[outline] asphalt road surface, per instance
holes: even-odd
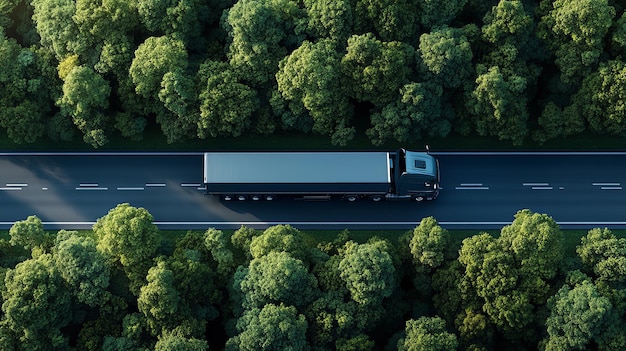
[[[221,202],[214,197],[205,195],[202,187],[202,153],[170,154],[101,154],[0,154],[0,228],[7,229],[16,221],[34,214],[43,220],[47,229],[74,229],[87,228],[119,203],[127,202],[134,206],[146,208],[153,216],[157,225],[165,229],[205,229],[211,227],[226,229],[238,228],[243,224],[256,228],[285,223],[303,229],[393,229],[407,229],[415,227],[424,216],[433,216],[446,228],[488,229],[501,227],[511,222],[517,210],[525,208],[550,215],[565,228],[588,228],[597,227],[626,228],[626,153],[433,153],[440,161],[442,190],[438,199],[429,203],[389,202],[376,203],[365,201],[346,203],[338,200],[314,202],[285,199],[274,202]]]

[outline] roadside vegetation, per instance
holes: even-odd
[[[35,215],[16,223],[0,242],[1,290],[0,350],[276,350],[622,350],[626,347],[625,282],[626,240],[624,232],[598,228],[588,231],[562,231],[550,216],[521,209],[515,216],[514,221],[497,232],[446,231],[432,218],[425,218],[412,231],[339,231],[304,232],[285,224],[259,230],[243,227],[234,231],[215,230],[158,232],[147,210],[122,203],[98,220],[91,230],[49,232]]]
[[[55,149],[88,146],[99,149],[113,144],[113,148],[145,138],[150,141],[137,149],[167,148],[168,143],[189,149],[231,148],[247,139],[278,135],[309,135],[326,140],[302,147],[376,147],[386,145],[409,145],[433,141],[446,148],[447,136],[476,135],[504,141],[503,147],[542,145],[557,147],[551,140],[593,135],[623,137],[626,126],[623,104],[626,43],[626,22],[623,3],[610,0],[398,0],[214,0],[208,1],[148,0],[139,2],[123,0],[9,0],[0,5],[0,125],[3,149],[13,148],[9,143],[38,149],[40,140]],[[600,139],[600,147],[613,147]]]

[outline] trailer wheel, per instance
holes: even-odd
[[[233,196],[231,195],[222,195],[222,200],[227,201],[231,201],[233,200]]]
[[[268,201],[274,201],[276,198],[276,196],[274,195],[269,194],[271,195],[265,195],[265,200]]]
[[[371,195],[370,198],[371,201],[376,202],[381,202],[383,200],[383,196],[381,195]]]
[[[251,200],[256,201],[260,201],[262,199],[260,195],[252,195],[250,196]]]
[[[412,200],[415,202],[423,202],[425,199],[426,198],[422,195],[416,195],[412,197]]]
[[[350,202],[356,202],[358,199],[358,195],[347,195],[343,198],[347,201]]]
[[[238,195],[237,198],[237,200],[241,201],[245,201],[249,198],[248,197],[247,195]]]

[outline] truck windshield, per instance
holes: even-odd
[[[398,153],[398,165],[397,165],[399,172],[400,175],[406,173],[406,153],[404,149],[400,149]]]

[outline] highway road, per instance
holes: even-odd
[[[16,221],[34,214],[43,220],[47,229],[76,229],[87,228],[119,203],[127,202],[134,206],[146,208],[153,216],[157,225],[165,229],[205,229],[211,227],[226,229],[238,228],[242,224],[258,228],[286,222],[302,229],[376,229],[380,228],[407,229],[415,227],[424,216],[434,216],[444,227],[452,229],[480,229],[499,228],[511,222],[516,211],[523,208],[551,215],[564,228],[588,228],[597,227],[626,228],[626,153],[432,153],[440,160],[442,192],[436,201],[425,203],[395,202],[374,203],[366,201],[347,203],[339,201],[309,202],[284,199],[274,202],[242,202],[222,203],[215,198],[205,195],[201,188],[202,174],[202,153],[162,154],[99,153],[85,154],[0,154],[0,228],[7,229]]]

